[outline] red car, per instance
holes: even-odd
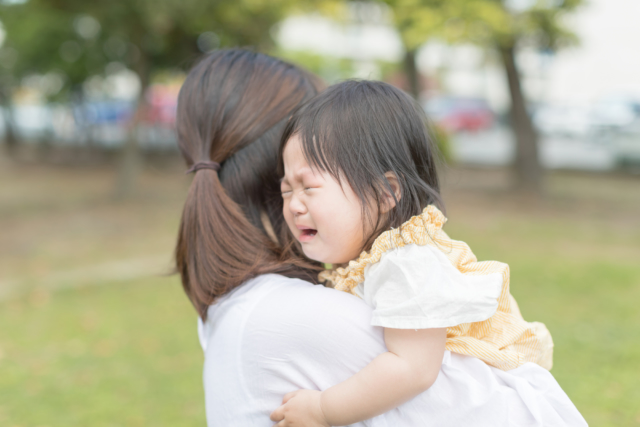
[[[478,98],[446,97],[431,98],[425,103],[424,108],[429,118],[434,122],[449,132],[468,131],[477,131],[487,129],[493,126],[494,118],[494,114],[484,99]]]

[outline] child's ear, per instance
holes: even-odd
[[[396,206],[396,201],[400,200],[402,195],[399,181],[395,173],[390,171],[383,174],[394,194],[389,193],[387,188],[384,197],[384,202],[381,208],[381,212],[384,213],[388,212]]]

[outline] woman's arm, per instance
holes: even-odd
[[[429,388],[437,378],[445,349],[446,328],[414,330],[394,329],[385,328],[384,338],[389,351],[379,355],[367,366],[349,379],[322,392],[303,390],[286,395],[282,406],[272,413],[272,421],[281,421],[277,426],[285,426],[298,423],[305,425],[347,425],[376,416],[400,405]]]

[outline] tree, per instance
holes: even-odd
[[[475,36],[471,40],[475,39],[499,52],[507,78],[511,102],[510,117],[516,140],[516,152],[515,169],[520,190],[539,194],[542,190],[542,172],[538,152],[539,138],[538,133],[533,125],[522,89],[521,76],[516,63],[516,52],[519,47],[527,45],[542,51],[553,51],[576,41],[576,37],[563,23],[563,17],[568,13],[573,11],[582,4],[582,0],[566,0],[562,1],[542,0],[532,0],[516,2],[487,0],[468,0],[463,2],[467,7],[463,14],[464,21],[471,26],[475,26]]]
[[[102,71],[101,60],[95,61],[95,54],[87,55],[88,49],[84,49],[73,28],[73,18],[60,11],[40,5],[34,7],[36,0],[25,4],[0,4],[0,19],[5,35],[5,39],[0,49],[0,99],[5,110],[6,133],[5,137],[9,152],[14,152],[18,143],[11,117],[11,101],[14,90],[22,78],[31,74],[53,72],[63,74],[67,88],[82,82],[88,74]],[[66,60],[59,52],[64,51],[64,47],[68,47],[68,54],[73,56],[73,61]]]
[[[109,61],[119,61],[135,71],[141,82],[141,93],[136,113],[130,126],[129,136],[123,148],[116,192],[119,197],[128,197],[132,192],[140,165],[140,156],[135,134],[137,122],[144,115],[145,103],[144,95],[153,73],[162,69],[188,68],[201,53],[219,46],[253,46],[264,50],[271,45],[269,30],[297,3],[292,0],[223,0],[211,2],[196,0],[117,0],[106,2],[89,2],[82,0],[29,0],[25,4],[11,6],[11,16],[1,16],[0,20],[16,24],[7,29],[8,40],[16,46],[22,65],[21,72],[27,69],[42,73],[55,69],[63,70],[68,77],[67,83],[81,82],[92,74],[101,74]],[[28,22],[35,13],[43,18],[43,30],[33,29],[25,32],[19,25],[32,25]],[[65,61],[61,56],[64,43],[81,54],[73,61]],[[83,24],[78,20],[84,20],[85,29],[80,28]]]
[[[96,18],[111,37],[118,37],[128,42],[135,54],[129,59],[129,65],[139,76],[142,88],[137,110],[130,128],[129,136],[124,146],[116,192],[119,197],[127,197],[131,194],[140,165],[140,157],[135,132],[137,123],[144,114],[145,106],[144,94],[149,85],[151,73],[164,68],[186,67],[191,64],[201,51],[206,51],[219,45],[251,45],[260,47],[269,44],[269,31],[272,25],[281,18],[284,6],[290,6],[287,1],[227,1],[205,2],[197,0],[121,0],[89,3],[77,0],[50,0],[57,8],[74,13],[87,13]]]
[[[15,155],[18,145],[18,140],[14,130],[13,117],[10,100],[11,100],[14,85],[12,76],[8,74],[5,74],[0,77],[0,104],[4,110],[4,120],[5,142],[7,154],[11,156]]]
[[[392,8],[394,17],[394,24],[400,35],[405,51],[403,62],[403,67],[407,80],[409,92],[415,99],[419,99],[422,89],[420,85],[419,73],[416,64],[416,54],[419,47],[432,37],[440,35],[447,18],[447,2],[443,0],[387,0],[386,3]]]
[[[450,42],[471,42],[498,51],[507,78],[511,101],[510,116],[516,141],[516,153],[515,168],[519,189],[538,194],[542,188],[542,171],[538,155],[538,135],[529,115],[521,83],[521,76],[516,63],[516,52],[519,47],[526,45],[542,50],[553,51],[576,41],[576,36],[563,24],[563,18],[582,4],[583,0],[450,0],[443,2],[432,0],[386,0],[394,10],[401,24],[405,23],[408,28],[399,27],[400,32],[411,36],[403,36],[414,41],[407,46],[415,46],[436,35]]]

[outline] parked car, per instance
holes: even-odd
[[[582,137],[588,134],[591,127],[591,120],[590,109],[587,107],[546,104],[538,107],[535,111],[532,118],[535,127],[542,133],[546,135],[555,136]]]
[[[428,116],[437,124],[449,132],[468,131],[477,131],[491,128],[495,120],[495,116],[485,99],[479,98],[451,97],[437,97],[429,99],[423,106]]]
[[[636,119],[635,121],[619,130],[612,139],[613,144],[616,154],[617,162],[619,166],[636,168],[640,167],[640,119]]]
[[[13,122],[13,129],[21,140],[34,141],[44,136],[51,131],[52,127],[51,116],[51,108],[43,104],[17,104],[10,111]]]
[[[166,85],[154,84],[148,90],[146,95],[148,106],[145,121],[150,124],[158,125],[170,128],[174,128],[177,110],[177,101],[180,85]]]
[[[76,107],[75,114],[82,114],[82,118],[76,118],[85,122],[82,124],[97,125],[122,125],[130,120],[134,112],[135,107],[134,102],[117,100],[102,100],[100,101],[93,101],[82,104]]]
[[[601,100],[594,104],[591,113],[591,123],[594,130],[599,131],[604,130],[604,131],[621,129],[631,124],[635,121],[640,118],[640,100],[623,97],[610,97]]]

